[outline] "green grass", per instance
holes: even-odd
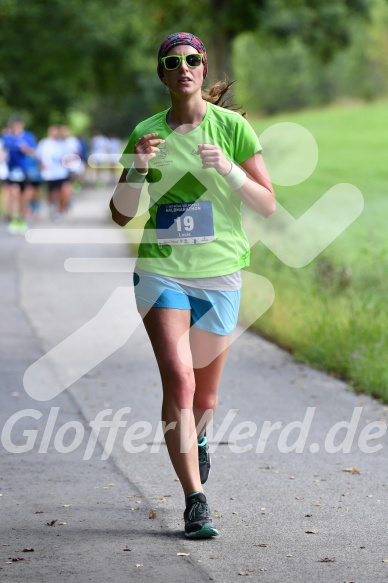
[[[325,370],[347,381],[356,389],[388,401],[388,212],[388,102],[377,102],[367,105],[359,104],[286,114],[259,120],[249,119],[258,135],[274,123],[285,122],[299,123],[310,131],[316,139],[319,150],[319,161],[313,174],[304,182],[296,186],[275,188],[277,200],[296,217],[300,216],[333,185],[343,182],[354,184],[364,194],[365,207],[359,218],[312,262],[305,267],[296,269],[288,267],[261,243],[257,243],[252,250],[251,270],[268,278],[274,285],[276,297],[273,306],[254,324],[253,329],[291,351],[297,359]],[[249,310],[250,299],[241,308],[242,321]]]

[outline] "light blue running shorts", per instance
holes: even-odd
[[[158,274],[139,274],[135,272],[133,277],[136,302],[138,307],[171,308],[169,309],[191,310],[191,325],[205,331],[220,335],[229,335],[237,325],[238,313],[240,304],[241,290],[229,291],[206,290],[195,287],[183,285]]]

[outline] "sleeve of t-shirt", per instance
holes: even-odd
[[[134,147],[138,139],[138,132],[136,127],[133,131],[125,148],[118,162],[128,171],[132,164],[134,152],[135,152]]]
[[[260,153],[262,150],[258,137],[252,127],[246,119],[239,115],[236,119],[236,125],[234,135],[234,145],[235,153],[234,158],[236,162],[240,164],[252,156],[256,153]]]

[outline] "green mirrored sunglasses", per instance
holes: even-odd
[[[203,61],[203,54],[199,53],[193,53],[195,54],[181,55],[171,55],[161,58],[161,62],[163,66],[164,66],[166,70],[173,70],[178,68],[183,59],[189,67],[193,68],[197,67],[201,65]]]

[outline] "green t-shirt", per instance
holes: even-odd
[[[150,160],[147,178],[150,199],[149,212],[150,216],[145,226],[137,261],[138,267],[146,271],[169,276],[197,278],[230,274],[249,264],[250,247],[241,222],[241,199],[229,186],[225,180],[214,168],[202,169],[202,162],[197,150],[199,144],[217,144],[229,160],[241,163],[262,149],[255,133],[249,123],[239,114],[207,102],[206,115],[199,126],[185,134],[171,130],[166,121],[168,109],[140,123],[134,130],[120,160],[125,169],[132,165],[135,144],[142,135],[156,132],[166,143],[159,145],[160,151],[156,157]],[[142,197],[146,190],[143,186]]]

